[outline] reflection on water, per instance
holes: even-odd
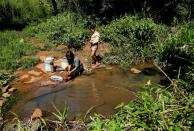
[[[103,115],[108,116],[116,112],[114,107],[122,102],[126,103],[135,98],[135,91],[137,87],[141,87],[149,80],[154,82],[159,83],[161,78],[160,74],[155,69],[151,68],[142,68],[142,73],[138,74],[131,74],[129,69],[119,68],[115,66],[110,66],[112,67],[108,67],[95,70],[93,74],[89,75],[83,75],[70,82],[58,84],[55,88],[51,88],[47,86],[42,87],[37,84],[27,85],[19,83],[20,87],[16,83],[16,88],[22,88],[23,90],[19,92],[19,97],[16,104],[12,107],[11,111],[16,113],[23,118],[28,117],[32,114],[34,108],[39,107],[43,110],[47,112],[54,112],[53,103],[58,108],[61,112],[66,104],[69,108],[68,119],[72,119],[79,115],[86,113],[89,108],[94,107],[92,111],[99,113]]]

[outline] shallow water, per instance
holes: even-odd
[[[143,71],[139,74],[132,74],[129,68],[120,68],[116,66],[109,66],[100,69],[96,69],[92,74],[88,75],[82,75],[70,82],[57,84],[54,88],[47,86],[41,86],[40,84],[36,83],[30,85],[28,84],[12,84],[17,88],[23,89],[18,92],[17,103],[12,107],[11,111],[16,113],[22,118],[26,118],[30,116],[35,108],[38,107],[45,111],[47,117],[53,118],[50,112],[55,112],[55,109],[53,108],[53,104],[61,111],[63,111],[65,105],[67,105],[69,109],[68,115],[68,119],[70,120],[74,119],[78,116],[83,115],[93,106],[92,112],[96,112],[108,117],[116,112],[115,106],[122,102],[127,103],[135,98],[136,94],[136,90],[143,86],[148,80],[150,80],[156,83],[159,83],[161,79],[161,76],[158,71],[149,65],[142,65],[138,67]]]

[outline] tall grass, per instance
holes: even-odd
[[[162,30],[164,33],[165,29],[165,26],[156,24],[150,19],[141,19],[135,16],[126,16],[119,19],[117,19],[113,21],[109,24],[105,26],[100,27],[100,31],[102,35],[102,40],[107,42],[111,44],[113,47],[113,51],[109,54],[107,54],[107,56],[104,60],[105,63],[111,64],[115,64],[119,63],[122,65],[129,65],[133,63],[136,63],[155,58],[156,54],[156,44],[157,38],[163,35]]]
[[[177,56],[184,57],[188,57],[187,60],[194,56],[192,52],[193,46],[193,37],[194,33],[193,28],[193,23],[185,23],[177,25],[177,27],[168,27],[164,25],[154,23],[151,19],[141,19],[135,16],[126,16],[121,18],[120,18],[113,21],[109,24],[105,26],[101,26],[99,30],[101,34],[101,39],[106,42],[110,43],[113,47],[113,51],[105,56],[104,62],[110,64],[118,64],[128,66],[133,63],[144,62],[148,60],[154,60],[158,61],[163,62],[170,59],[173,60]],[[184,52],[180,51],[183,46],[187,47],[188,49],[187,53],[185,52],[184,56],[183,55]]]
[[[7,31],[5,32],[1,32],[0,35],[1,46],[0,47],[0,69],[15,69],[22,66],[28,64],[26,63],[29,59],[30,61],[31,59],[30,57],[28,60],[24,58],[25,56],[29,56],[35,53],[36,49],[33,46],[33,45],[25,41],[18,33],[19,32],[11,31]],[[37,60],[38,59],[34,58],[35,61],[37,61]],[[33,65],[36,63],[38,62],[35,62]]]

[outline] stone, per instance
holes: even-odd
[[[14,92],[18,89],[15,88],[13,87],[8,90],[9,93]]]
[[[2,96],[6,98],[10,97],[12,95],[7,92],[5,93],[3,93]]]
[[[30,77],[29,74],[25,74],[21,76],[20,75],[20,79],[28,79]]]
[[[3,93],[7,92],[10,87],[8,84],[7,86],[3,87],[2,91]]]
[[[32,71],[28,71],[28,74],[36,76],[39,76],[43,73],[41,72],[33,70],[30,70]]]
[[[35,109],[31,117],[32,119],[42,117],[43,115],[42,110],[39,108],[35,108]]]
[[[0,107],[1,107],[6,103],[6,99],[0,99]]]
[[[131,72],[135,74],[137,74],[141,73],[141,71],[135,68],[131,68]]]

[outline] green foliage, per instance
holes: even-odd
[[[110,42],[113,47],[113,51],[109,54],[106,55],[108,56],[104,59],[104,63],[115,64],[119,63],[123,65],[128,65],[132,63],[136,63],[141,61],[145,61],[147,59],[154,58],[156,54],[156,44],[157,38],[161,36],[161,32],[164,31],[165,27],[155,24],[152,20],[148,19],[141,19],[137,17],[126,16],[112,22],[108,25],[107,26],[103,26],[99,29],[102,35],[102,40],[108,42],[109,44]]]
[[[19,62],[20,66],[21,66],[25,68],[29,68],[34,66],[39,63],[39,58],[31,56],[25,56],[21,58]]]
[[[105,63],[110,64],[118,64],[128,66],[133,63],[143,62],[149,60],[153,60],[170,63],[171,60],[173,63],[175,59],[179,58],[187,59],[186,63],[191,62],[194,57],[193,49],[194,45],[193,44],[194,30],[192,22],[180,24],[175,27],[170,28],[165,26],[154,23],[151,19],[141,19],[137,17],[126,16],[116,20],[105,26],[100,26],[99,30],[101,34],[101,39],[106,42],[110,43],[113,47],[111,52],[107,54],[104,59],[103,59]],[[181,60],[176,60],[179,61]]]
[[[21,57],[25,56],[29,56],[32,55],[36,51],[32,44],[27,43],[18,33],[19,32],[10,31],[6,31],[8,32],[1,32],[0,35],[1,46],[0,47],[0,69],[15,69],[21,66],[24,64],[24,60],[27,60]],[[29,61],[32,60],[38,61],[34,59],[31,59],[30,57]],[[29,64],[28,68],[30,66]]]
[[[192,60],[190,59],[194,58],[193,51],[194,44],[193,46],[194,41],[193,36],[194,38],[194,25],[193,27],[192,23],[183,23],[185,24],[181,24],[176,27],[169,29],[169,31],[168,35],[167,35],[165,40],[160,40],[159,43],[157,54],[159,61],[163,61],[168,60],[168,64],[170,61],[171,60],[175,60],[177,56],[181,57]]]
[[[69,107],[65,106],[63,112],[60,112],[54,104],[53,106],[55,109],[57,113],[53,113],[53,114],[58,120],[59,121],[58,126],[65,129],[67,127],[67,123],[66,119],[67,119],[68,108]]]
[[[87,34],[89,33],[87,29],[85,29],[87,22],[84,18],[73,13],[68,13],[66,12],[64,13],[51,18],[46,21],[34,26],[30,26],[27,30],[25,30],[29,35],[34,36],[40,40],[48,40],[53,43],[61,44],[62,43],[66,45],[71,48],[77,48],[75,49],[81,48],[81,47],[87,39],[89,35]]]
[[[12,0],[1,0],[0,3],[0,14],[1,12],[0,19],[0,24],[6,26],[6,25],[9,26],[12,24],[16,24],[14,25],[21,24],[26,24],[33,21],[40,19],[38,18],[43,18],[46,16],[51,15],[52,11],[51,5],[49,2],[49,0],[30,0],[32,1],[26,0],[18,0],[20,1]]]

